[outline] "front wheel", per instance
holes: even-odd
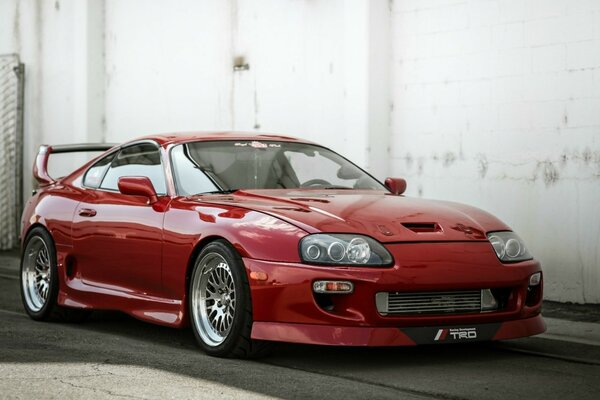
[[[235,357],[242,358],[255,357],[265,354],[269,346],[267,342],[251,340],[252,316],[252,307],[249,286],[243,262],[235,250],[226,241],[218,240],[208,244],[196,258],[191,277],[189,292],[189,306],[193,332],[201,348],[209,355],[220,357]]]

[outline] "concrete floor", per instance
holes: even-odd
[[[600,348],[594,340],[588,344],[544,338],[530,338],[495,344],[457,345],[378,349],[340,348],[293,345],[280,345],[274,355],[259,361],[225,360],[208,357],[197,348],[191,330],[178,330],[146,324],[118,313],[97,312],[84,324],[37,323],[31,320],[22,312],[17,281],[12,273],[0,270],[0,399],[61,398],[178,398],[305,398],[500,399],[522,398],[537,399],[599,399],[600,392]]]

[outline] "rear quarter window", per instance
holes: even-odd
[[[88,169],[84,177],[83,182],[84,186],[91,188],[98,188],[106,172],[109,167],[111,162],[115,156],[116,152],[108,155],[96,162],[92,167]]]

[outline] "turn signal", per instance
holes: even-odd
[[[536,286],[540,284],[541,280],[541,274],[542,273],[538,272],[531,275],[529,281],[529,286]]]
[[[354,288],[352,282],[346,281],[315,281],[313,284],[313,290],[315,293],[332,294],[347,294],[352,293]]]

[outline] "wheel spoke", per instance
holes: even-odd
[[[46,268],[49,266],[47,251],[45,249],[41,249],[43,250],[40,250],[39,256],[42,263]]]
[[[45,305],[48,300],[51,283],[51,261],[48,246],[42,237],[38,235],[33,235],[27,242],[24,254],[27,254],[23,259],[22,269],[23,291],[25,303],[28,309],[34,312],[40,311]]]
[[[219,286],[215,280],[214,274],[210,274],[208,278],[207,283],[211,285],[211,286],[215,288]]]
[[[216,346],[223,342],[229,334],[235,317],[236,298],[235,287],[231,268],[220,253],[209,253],[202,257],[195,268],[200,268],[199,273],[194,273],[191,287],[194,292],[190,295],[192,300],[192,318],[203,341],[212,346]]]

